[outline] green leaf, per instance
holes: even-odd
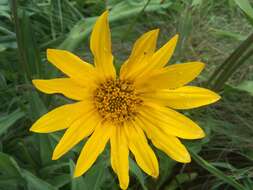
[[[54,187],[54,186],[39,178],[30,172],[26,170],[23,170],[22,173],[24,179],[26,180],[27,184],[28,190],[56,190],[58,189]]]
[[[69,163],[63,162],[59,162],[61,163],[56,163],[52,165],[47,166],[43,168],[40,170],[40,174],[44,176],[48,176],[56,172],[56,170],[57,170],[69,167]]]
[[[54,145],[53,140],[50,134],[38,134],[38,135],[36,134],[37,138],[38,136],[39,144],[40,152],[41,164],[44,166],[49,164],[53,162],[51,158],[52,158],[53,148],[54,150]]]
[[[47,112],[47,109],[44,103],[37,92],[35,91],[31,92],[30,92],[26,94],[26,97],[30,104],[29,103],[30,107],[30,116],[31,120],[33,120],[37,119],[41,116]]]
[[[147,190],[147,188],[145,184],[145,177],[141,170],[140,169],[134,161],[130,158],[128,159],[130,159],[129,162],[129,166],[130,170],[136,177],[142,187],[143,190]]]
[[[240,41],[244,41],[246,39],[245,36],[241,35],[241,34],[226,30],[211,28],[211,32],[212,31],[217,35],[221,36],[222,37],[226,37],[234,39]]]
[[[245,14],[253,20],[253,9],[249,1],[247,0],[234,0],[236,4],[240,7]]]
[[[21,177],[21,170],[16,162],[12,157],[7,154],[0,152],[0,168],[1,174],[3,171],[4,175],[11,177]]]
[[[245,81],[240,84],[236,86],[232,86],[235,88],[240,90],[245,91],[251,94],[252,96],[253,94],[253,81]]]
[[[71,176],[70,178],[69,174],[63,174],[61,175],[55,175],[49,179],[47,179],[47,183],[48,182],[54,186],[54,187],[59,188],[60,188],[67,184],[71,181]]]
[[[156,183],[156,189],[160,189],[164,184],[165,182],[166,184],[167,179],[169,179],[172,173],[173,169],[173,168],[176,164],[176,162],[170,158],[164,152],[157,150],[158,155],[159,159],[159,177],[157,182]]]
[[[107,167],[106,160],[104,157],[103,160],[100,156],[100,158],[98,158],[96,162],[92,167],[84,176],[84,182],[87,186],[87,189],[90,190],[96,190],[101,188],[103,183],[104,183]]]
[[[225,174],[220,170],[215,167],[199,156],[194,152],[193,151],[189,151],[191,152],[191,155],[195,162],[199,164],[202,167],[221,180],[235,188],[237,190],[244,190],[245,188],[239,183],[234,179],[232,177],[228,176]]]
[[[46,165],[53,161],[51,159],[54,146],[54,142],[52,136],[51,138],[51,134],[36,134],[35,137],[37,139],[39,143],[41,163],[42,165]],[[34,92],[29,92],[26,94],[26,98],[28,99],[30,107],[30,117],[32,121],[33,121],[39,118],[39,117],[47,112],[47,109],[44,103],[36,91],[32,91]]]
[[[16,32],[17,43],[18,47],[18,52],[20,61],[18,63],[20,67],[19,71],[20,76],[24,77],[26,79],[31,80],[35,74],[36,75],[41,76],[41,67],[42,65],[40,61],[40,56],[37,41],[35,37],[34,27],[33,27],[31,22],[29,13],[26,9],[22,9],[19,5],[19,1],[15,0],[13,0],[12,3],[12,12],[14,24]]]
[[[21,118],[25,116],[24,112],[23,112],[18,109],[16,110],[10,114],[9,115],[0,117],[0,135],[1,135],[7,131],[11,126]]]
[[[1,189],[5,190],[9,190],[18,189],[19,184],[19,180],[16,179],[18,178],[13,178],[7,177],[9,178],[4,177],[0,177],[0,189],[3,190]]]
[[[184,52],[185,54],[185,49],[187,45],[187,42],[190,36],[193,26],[192,13],[191,9],[187,8],[184,10],[183,10],[180,16],[179,23],[177,29],[180,37],[179,40],[177,47],[177,57],[183,57]]]
[[[71,185],[71,190],[97,190],[101,188],[106,178],[106,173],[107,169],[105,159],[103,159],[99,158],[96,162],[83,176],[76,178],[73,179]],[[70,163],[71,173],[71,177],[73,177],[74,169],[75,165],[71,159]]]
[[[253,37],[253,33],[251,33],[246,40],[243,41],[230,55],[213,73],[208,80],[206,84],[207,86],[211,88],[215,91],[218,91],[224,88],[224,86],[228,79],[239,69],[242,65],[246,63],[249,58],[253,55],[253,49],[251,49]]]
[[[83,176],[77,178],[73,178],[72,176],[74,176],[74,172],[75,166],[74,162],[71,160],[69,161],[70,171],[70,175],[71,175],[70,177],[72,177],[71,185],[71,190],[88,190],[87,186],[84,181]]]

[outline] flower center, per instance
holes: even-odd
[[[114,80],[108,80],[100,85],[95,91],[94,95],[94,99],[95,105],[99,113],[102,117],[103,118],[112,122],[116,124],[122,124],[123,122],[132,118],[136,115],[136,106],[142,103],[142,99],[138,98],[136,94],[135,89],[132,82],[118,79]]]

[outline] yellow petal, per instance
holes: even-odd
[[[86,82],[88,79],[89,81],[92,76],[91,74],[93,70],[93,66],[90,64],[82,60],[77,56],[68,51],[55,49],[47,49],[47,58],[50,62],[64,73],[75,80],[81,84],[85,84],[86,86],[87,82]]]
[[[158,161],[153,151],[148,144],[147,140],[144,133],[140,127],[133,125],[136,123],[129,123],[124,126],[128,137],[128,141],[129,147],[131,151],[134,155],[137,163],[143,171],[150,175],[154,177],[158,177],[159,173]]]
[[[180,141],[177,137],[166,135],[162,133],[158,134],[160,135],[159,138],[154,137],[152,140],[152,142],[156,147],[164,152],[173,159],[179,162],[185,163],[189,163],[191,160],[190,155],[185,147]]]
[[[139,116],[135,121],[136,125],[140,126],[147,134],[151,140],[152,142],[156,147],[164,152],[170,157],[175,160],[179,162],[186,163],[190,162],[191,160],[190,156],[187,150],[181,142],[175,137],[171,135],[169,135],[165,133],[155,125],[154,125],[148,121],[144,118]]]
[[[79,118],[71,124],[71,125],[67,130],[54,150],[52,159],[55,160],[59,158],[67,152],[83,139],[91,134],[99,123],[99,116],[94,113],[94,110],[91,109],[85,113]]]
[[[111,37],[108,19],[108,11],[105,11],[97,20],[93,28],[92,35],[91,33],[90,46],[91,50],[94,56],[94,60],[97,72],[102,73],[102,74],[104,78],[115,78],[116,76],[116,72],[113,63],[113,56],[111,50]]]
[[[42,80],[34,80],[32,81],[35,87],[41,91],[48,94],[60,93],[67,97],[71,99],[78,100],[83,100],[88,98],[89,94],[87,88],[85,88],[82,86],[81,86],[73,80],[69,78],[56,78],[58,79]]]
[[[160,30],[156,29],[148,32],[142,35],[135,43],[130,56],[128,60],[123,64],[121,68],[120,75],[121,79],[132,79],[142,74],[145,69],[148,68],[148,62],[155,51],[157,39],[159,31]]]
[[[111,148],[111,164],[114,171],[118,176],[121,189],[127,189],[129,182],[129,160],[128,155],[129,157],[129,151],[127,143],[127,140],[124,133],[123,126],[119,126],[121,127],[114,127],[113,133],[111,139],[110,138]]]
[[[154,125],[155,125],[167,134],[175,136],[186,139],[196,139],[203,138],[205,135],[204,131],[194,122],[185,116],[169,108],[168,108],[150,103],[146,103],[147,107],[143,108],[140,112],[140,113],[143,117],[144,118]]]
[[[141,80],[137,81],[136,86],[137,88],[141,88],[162,89],[175,89],[181,87],[190,82],[200,74],[204,67],[204,64],[200,62],[187,62],[189,63],[176,64],[169,66],[165,68],[160,72],[159,72],[151,77],[147,80]]]
[[[30,129],[30,131],[36,132],[39,133],[48,133],[53,132],[64,129],[69,127],[73,121],[80,117],[85,110],[87,103],[88,102],[77,102],[79,103],[70,104],[59,107],[55,109],[54,109],[41,117],[36,121]]]
[[[153,68],[161,68],[165,66],[168,63],[172,56],[175,50],[178,39],[178,37],[180,36],[176,35],[168,41],[164,46],[159,49],[154,53],[150,62],[150,64],[152,67]]]
[[[93,133],[84,146],[78,159],[77,164],[75,170],[74,176],[76,177],[80,176],[86,172],[93,164],[97,158],[103,151],[107,143],[107,142],[111,136],[112,132],[114,126],[113,126],[109,124],[104,124],[102,125],[98,125]]]
[[[142,96],[146,101],[150,101],[156,103],[176,109],[189,109],[198,107],[210,104],[215,102],[219,100],[220,96],[214,92],[210,90],[203,88],[191,86],[183,86],[185,87],[181,87],[174,90],[164,89],[160,90],[150,93],[143,94]]]

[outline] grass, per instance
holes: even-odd
[[[59,95],[49,96],[37,93],[31,84],[31,78],[52,78],[61,74],[46,62],[45,53],[46,48],[59,48],[69,49],[79,55],[86,60],[91,61],[91,56],[88,46],[88,34],[93,21],[106,7],[112,9],[111,23],[113,42],[113,49],[116,59],[116,66],[119,67],[122,62],[129,54],[134,41],[144,32],[156,28],[160,28],[159,47],[176,33],[180,34],[180,42],[172,62],[182,62],[192,60],[201,60],[207,63],[206,69],[196,81],[196,85],[205,85],[212,73],[223,65],[226,60],[252,32],[252,26],[251,9],[239,4],[236,0],[208,1],[196,0],[190,1],[186,0],[174,1],[167,0],[135,1],[129,0],[124,2],[116,0],[109,1],[51,0],[14,1],[2,0],[0,4],[0,150],[0,190],[49,190],[118,189],[116,176],[112,171],[109,164],[109,155],[108,148],[88,173],[77,179],[71,179],[75,160],[81,147],[80,145],[58,161],[52,161],[51,156],[53,148],[61,136],[61,132],[47,135],[30,134],[29,129],[33,122],[42,114],[69,101]],[[143,174],[131,158],[130,162],[131,182],[129,189],[133,190],[142,189],[170,190],[177,189],[198,190],[241,189],[249,190],[253,189],[252,171],[253,153],[252,149],[253,121],[253,100],[251,87],[239,88],[244,81],[253,82],[252,68],[252,56],[243,59],[246,49],[240,49],[244,53],[239,55],[239,61],[231,60],[230,63],[234,65],[234,70],[224,82],[218,89],[223,98],[220,102],[210,107],[195,109],[184,113],[198,121],[208,134],[205,139],[198,141],[184,141],[193,154],[193,163],[185,165],[178,164],[171,160],[160,151],[156,151],[160,161],[160,176],[156,181]],[[216,90],[217,85],[210,86]],[[239,3],[248,3],[244,0]],[[250,44],[249,50],[253,49]]]

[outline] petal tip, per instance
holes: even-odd
[[[80,177],[82,174],[83,173],[79,173],[81,172],[77,170],[77,169],[76,167],[74,173],[73,177],[76,178]]]
[[[126,190],[128,187],[128,183],[120,183],[120,187],[122,190]]]
[[[156,179],[158,179],[159,175],[158,171],[157,173],[152,174],[152,177]]]
[[[202,130],[200,131],[198,137],[200,138],[204,138],[206,135],[204,131],[205,130],[200,129]]]
[[[205,67],[205,63],[201,62],[198,62],[199,65],[201,70],[203,70]]]
[[[55,149],[52,156],[52,160],[56,160],[60,158],[60,154],[59,156],[58,152],[56,148]]]
[[[70,52],[66,50],[56,49],[48,48],[46,51],[46,56],[48,60],[48,61],[53,62],[53,61],[55,58],[55,56],[58,56],[62,54],[63,53],[68,53]]]
[[[215,93],[215,95],[214,102],[218,101],[222,98],[221,97],[219,94]]]
[[[56,160],[60,157],[58,156],[53,154],[52,159],[52,160]]]
[[[211,92],[210,97],[211,99],[209,104],[212,104],[220,100],[221,98],[222,97],[218,94],[212,91],[209,92]]]
[[[37,89],[40,82],[40,80],[38,79],[34,79],[33,78],[32,83]]]
[[[179,38],[179,34],[175,34],[172,38],[172,40],[174,40],[175,42],[176,44]]]
[[[151,31],[157,35],[158,35],[158,34],[160,30],[161,29],[157,28],[152,30]]]
[[[195,68],[199,68],[200,72],[201,71],[204,69],[205,65],[206,64],[200,61],[192,61],[194,62],[189,62],[185,64],[190,64],[188,65],[194,68],[195,66]]]
[[[36,131],[33,126],[28,130],[31,132],[36,132]]]
[[[31,128],[28,130],[31,132],[39,133],[43,133],[43,132],[40,127],[36,124],[36,121],[35,124],[33,124]]]
[[[54,52],[55,54],[57,50],[56,49],[52,49],[48,48],[46,51],[46,56],[48,61],[50,61],[52,58],[54,54]]]
[[[184,154],[184,156],[183,154],[180,160],[181,163],[186,163],[184,164],[189,163],[191,162],[191,157],[188,151],[186,150]]]
[[[204,63],[200,61],[195,61],[197,62],[192,62],[194,67],[196,67],[196,71],[198,74],[198,75],[202,72],[205,67],[205,63]]]
[[[188,155],[183,162],[184,163],[190,163],[191,162],[191,158],[189,154]]]
[[[46,53],[47,57],[48,57],[57,50],[48,48],[46,51]]]
[[[193,133],[192,136],[191,135],[189,139],[201,139],[205,137],[206,135],[203,129],[197,125],[197,127],[194,135]]]
[[[107,19],[109,15],[109,10],[108,9],[106,10],[102,13],[100,17],[104,17],[102,18]]]
[[[35,88],[42,92],[46,93],[46,91],[42,89],[44,89],[45,88],[43,84],[45,84],[42,82],[46,80],[35,79],[31,81],[33,82],[32,83]]]

